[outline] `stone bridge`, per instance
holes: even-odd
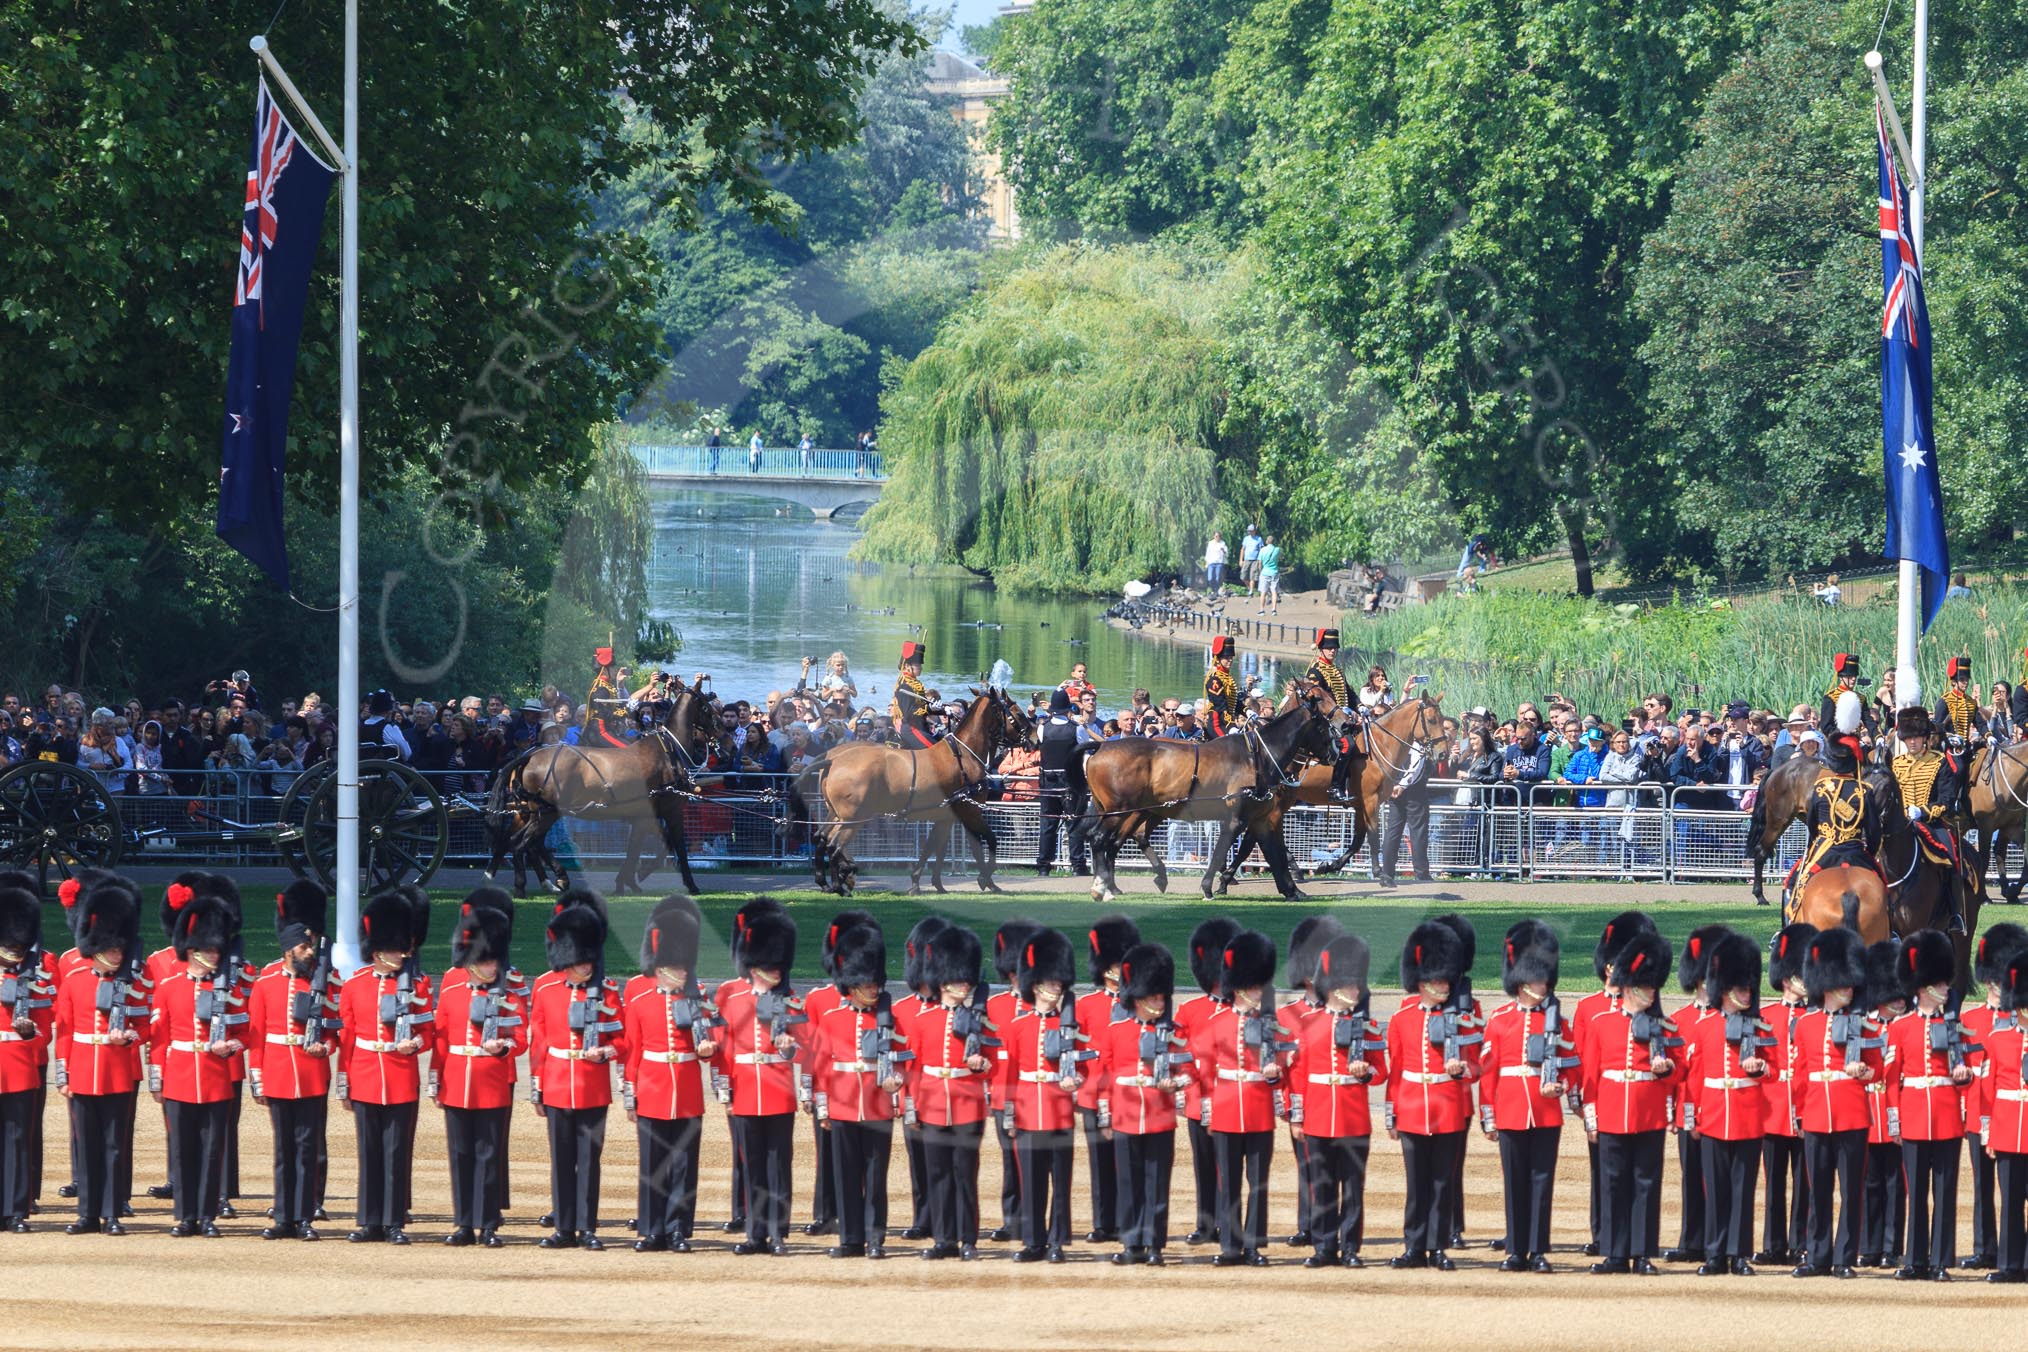
[[[764,448],[757,469],[746,446],[725,447],[637,445],[633,449],[652,484],[677,486],[687,491],[745,495],[789,502],[806,508],[819,518],[829,518],[846,507],[867,505],[879,499],[886,480],[879,453],[834,449]]]

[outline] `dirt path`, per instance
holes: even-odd
[[[7,1281],[0,1292],[0,1344],[8,1348],[319,1349],[392,1342],[450,1348],[633,1345],[943,1348],[1306,1349],[1341,1340],[1363,1348],[1544,1345],[1568,1352],[1670,1342],[1846,1352],[1852,1347],[1932,1344],[1947,1327],[1951,1345],[1996,1346],[2017,1337],[2028,1296],[1973,1280],[1913,1289],[1870,1271],[1856,1282],[1796,1282],[1780,1271],[1745,1279],[1698,1279],[1687,1265],[1650,1279],[1581,1276],[1586,1201],[1582,1133],[1565,1130],[1556,1217],[1558,1275],[1500,1275],[1485,1241],[1501,1229],[1496,1149],[1475,1134],[1467,1164],[1468,1247],[1455,1274],[1389,1272],[1403,1204],[1398,1149],[1376,1136],[1368,1192],[1367,1270],[1304,1271],[1300,1251],[1275,1244],[1270,1269],[1213,1270],[1209,1250],[1172,1245],[1167,1269],[1114,1269],[1097,1246],[1076,1245],[1066,1267],[1012,1265],[1012,1245],[987,1244],[982,1262],[921,1265],[918,1244],[895,1241],[888,1262],[827,1259],[824,1240],[794,1234],[790,1258],[734,1257],[717,1225],[728,1213],[730,1157],[724,1120],[714,1103],[706,1126],[697,1253],[635,1255],[622,1222],[634,1211],[635,1132],[616,1108],[611,1119],[602,1185],[608,1252],[541,1252],[534,1217],[547,1206],[543,1125],[524,1104],[516,1108],[512,1133],[514,1202],[504,1250],[449,1249],[441,1114],[425,1105],[419,1131],[413,1247],[344,1243],[355,1172],[350,1124],[333,1114],[333,1218],[320,1245],[261,1241],[263,1195],[248,1198],[223,1240],[169,1239],[168,1205],[141,1198],[128,1238],[64,1237],[53,1185],[63,1171],[63,1119],[52,1101],[47,1211],[30,1236],[0,1235]],[[270,1144],[265,1112],[249,1103],[244,1128],[246,1186],[265,1195]],[[1294,1228],[1294,1168],[1285,1134],[1275,1148],[1270,1235]],[[164,1167],[160,1115],[143,1102],[136,1185],[161,1181]],[[808,1219],[812,1148],[808,1125],[798,1126],[795,1219]],[[986,1224],[998,1222],[999,1156],[989,1131],[981,1175]],[[1185,1144],[1179,1141],[1173,1229],[1187,1232],[1192,1205]],[[906,1220],[906,1168],[896,1143],[892,1213]],[[1676,1235],[1676,1169],[1670,1148],[1663,1234]],[[1073,1231],[1088,1229],[1082,1157],[1073,1190]]]

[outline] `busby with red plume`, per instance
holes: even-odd
[[[311,879],[297,879],[290,882],[276,897],[277,911],[275,925],[277,940],[284,953],[302,944],[317,942],[328,933],[328,893],[321,884]]]
[[[1524,985],[1546,983],[1553,991],[1558,978],[1560,963],[1560,942],[1553,929],[1538,920],[1524,919],[1512,926],[1505,934],[1502,949],[1502,987],[1509,996],[1516,996]]]
[[[1035,1002],[1036,987],[1043,981],[1059,981],[1065,989],[1065,1000],[1071,999],[1071,988],[1076,979],[1074,950],[1068,937],[1053,929],[1042,928],[1030,935],[1019,951],[1014,983],[1021,1000],[1032,1006]]]
[[[2001,981],[2009,964],[2015,956],[2028,951],[2028,929],[2011,921],[1993,924],[1980,938],[1974,950],[1974,976],[1982,987],[1992,987]]]
[[[209,874],[202,870],[188,870],[178,874],[166,887],[158,913],[159,922],[165,936],[173,939],[180,913],[193,900],[201,894],[209,892]]]
[[[1596,978],[1602,983],[1606,983],[1612,959],[1616,956],[1620,947],[1641,933],[1653,933],[1656,927],[1651,917],[1644,912],[1631,910],[1615,916],[1606,923],[1595,946],[1594,967]]]
[[[860,985],[885,986],[888,979],[884,933],[876,922],[850,925],[838,932],[833,953],[833,975],[835,984],[841,995]]]
[[[947,985],[963,983],[977,984],[980,977],[982,958],[982,947],[977,936],[970,929],[954,926],[947,929],[930,942],[924,961],[924,972],[927,985],[939,989]]]
[[[1902,944],[1897,940],[1890,938],[1868,945],[1864,952],[1865,982],[1857,1001],[1863,1008],[1876,1009],[1905,1001],[1899,983],[1899,967]]]
[[[1221,985],[1227,993],[1271,985],[1274,977],[1278,957],[1274,941],[1266,935],[1256,931],[1246,930],[1233,937],[1227,944],[1223,952]]]
[[[1163,999],[1165,1013],[1172,1005],[1175,983],[1175,966],[1173,956],[1164,945],[1141,942],[1123,954],[1120,999],[1122,1003],[1130,1006],[1136,1001],[1157,997]]]
[[[910,991],[921,993],[929,986],[925,973],[925,961],[930,946],[938,936],[951,926],[942,916],[928,915],[918,921],[905,940],[903,966],[903,981]]]
[[[2000,997],[2000,1007],[2003,1011],[2014,1012],[2028,1008],[2028,952],[2017,952],[2011,954],[2006,964],[1996,976]]]
[[[736,968],[742,977],[757,969],[778,971],[785,980],[794,964],[798,927],[786,911],[778,906],[773,909],[751,910],[743,908],[734,946]]]
[[[0,949],[26,956],[40,944],[42,903],[33,891],[16,886],[0,886]]]
[[[1897,984],[1904,997],[1912,1001],[1923,989],[1935,986],[1948,987],[1956,978],[1956,962],[1954,946],[1947,935],[1935,929],[1925,929],[1914,933],[1904,942],[1896,969]]]
[[[1850,988],[1856,1000],[1863,998],[1867,972],[1863,942],[1855,931],[1840,927],[1818,932],[1810,941],[1805,951],[1802,976],[1811,1005],[1820,1005],[1827,991]]]
[[[827,925],[821,939],[819,953],[821,970],[828,976],[834,974],[835,948],[844,932],[857,926],[876,923],[874,917],[864,909],[847,909],[836,914]]]
[[[1639,935],[1624,945],[1614,959],[1611,969],[1611,983],[1622,989],[1646,988],[1659,991],[1666,982],[1672,966],[1673,953],[1670,942],[1658,933],[1649,932]]]
[[[57,894],[67,927],[74,936],[79,932],[83,918],[82,902],[88,893],[100,884],[110,881],[117,881],[117,876],[108,870],[95,867],[87,867],[59,884]],[[28,890],[38,890],[32,884]]]
[[[1141,940],[1135,922],[1123,915],[1116,914],[1098,918],[1087,931],[1087,968],[1089,981],[1095,986],[1102,984],[1108,971],[1117,966],[1126,951]]]
[[[1688,994],[1700,992],[1704,984],[1713,945],[1726,934],[1731,932],[1728,926],[1721,924],[1711,924],[1694,929],[1686,941],[1678,963],[1678,978],[1681,989]]]
[[[136,958],[134,951],[139,945],[139,897],[124,879],[106,874],[75,903],[78,912],[77,937],[80,954],[88,959],[114,948],[123,948],[130,961]]]
[[[1801,977],[1809,943],[1818,932],[1814,926],[1799,922],[1786,926],[1777,932],[1770,944],[1768,968],[1769,984],[1775,992],[1786,994],[1789,981]]]
[[[1357,935],[1346,933],[1333,937],[1318,954],[1315,984],[1318,1000],[1325,1001],[1336,991],[1343,989],[1357,989],[1361,995],[1358,1005],[1363,1008],[1369,995],[1370,949],[1366,941]]]
[[[1456,983],[1466,971],[1461,942],[1455,930],[1437,921],[1424,921],[1415,927],[1404,943],[1400,964],[1400,980],[1405,993],[1416,994],[1425,981]]]
[[[1188,963],[1193,978],[1206,995],[1216,995],[1221,991],[1222,957],[1225,946],[1241,929],[1229,916],[1217,916],[1202,922],[1194,929],[1189,941]]]
[[[1032,920],[1018,916],[1003,922],[995,932],[993,943],[993,965],[1001,980],[1011,984],[1018,965],[1022,946],[1041,926]]]
[[[474,964],[492,960],[505,964],[509,961],[514,916],[511,909],[502,909],[468,898],[462,905],[452,934],[451,957],[453,966],[469,968]]]
[[[607,931],[604,920],[588,907],[571,907],[551,916],[545,931],[545,948],[550,971],[561,971],[577,965],[598,962],[603,952]]]
[[[1331,916],[1315,915],[1299,920],[1290,933],[1286,970],[1287,980],[1292,987],[1311,986],[1315,981],[1317,959],[1324,947],[1333,939],[1344,933],[1343,925]]]
[[[1434,917],[1434,923],[1445,925],[1451,929],[1459,940],[1463,973],[1469,973],[1476,962],[1476,932],[1470,921],[1458,913],[1448,913]]]
[[[645,924],[640,954],[640,972],[652,976],[658,968],[680,969],[690,974],[694,986],[702,939],[701,914],[688,898],[671,896],[658,905]]]
[[[414,949],[414,925],[413,912],[406,899],[392,892],[384,892],[370,899],[361,917],[363,945],[367,954],[392,953],[406,956]]]
[[[187,960],[192,950],[215,950],[223,954],[232,937],[232,920],[224,904],[213,897],[199,896],[180,908],[176,915],[176,928],[171,937],[178,960]]]
[[[1711,943],[1707,958],[1705,980],[1705,1003],[1713,1009],[1723,1008],[1726,992],[1735,989],[1745,989],[1750,993],[1749,1010],[1757,1011],[1763,962],[1761,948],[1747,935],[1729,930]]]

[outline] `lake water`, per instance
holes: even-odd
[[[1124,704],[1138,685],[1162,697],[1200,695],[1209,644],[1176,644],[1117,632],[1100,618],[1106,603],[1094,598],[1055,599],[1007,593],[973,577],[923,576],[908,568],[853,563],[846,556],[859,535],[855,523],[812,519],[794,507],[785,516],[758,500],[657,490],[651,495],[656,527],[648,580],[651,612],[680,630],[685,647],[669,668],[685,676],[706,670],[721,697],[755,699],[794,685],[803,655],[824,662],[835,649],[846,652],[863,704],[885,710],[903,642],[913,637],[927,646],[924,683],[949,695],[977,682],[998,657],[1011,664],[1019,693],[1066,680],[1073,663],[1084,661],[1106,712]],[[1258,668],[1271,689],[1276,673],[1271,659]]]

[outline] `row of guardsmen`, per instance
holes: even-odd
[[[594,892],[565,893],[545,923],[548,972],[529,983],[509,965],[513,903],[485,887],[460,906],[449,971],[433,979],[415,961],[427,933],[428,899],[414,890],[373,897],[361,919],[368,964],[343,980],[331,968],[325,893],[294,883],[275,900],[280,959],[256,973],[243,960],[238,891],[221,874],[187,873],[169,885],[161,909],[169,945],[142,959],[137,889],[114,874],[85,874],[59,892],[77,945],[59,956],[40,946],[41,901],[19,874],[0,884],[0,1228],[25,1232],[40,1200],[43,1096],[51,1079],[69,1104],[76,1233],[120,1234],[130,1208],[136,1095],[145,1086],[164,1111],[176,1236],[216,1235],[236,1193],[239,1086],[270,1112],[275,1147],[271,1239],[319,1237],[332,1092],[353,1118],[360,1176],[352,1241],[407,1244],[417,1107],[425,1094],[443,1111],[455,1223],[445,1243],[497,1247],[508,1195],[507,1134],[526,1056],[528,1101],[545,1123],[552,1166],[548,1248],[600,1248],[600,1167],[614,1090],[637,1132],[636,1250],[690,1250],[707,1093],[725,1106],[734,1156],[735,1254],[787,1253],[796,1113],[809,1115],[818,1149],[812,1234],[837,1233],[832,1257],[885,1257],[894,1123],[900,1121],[912,1209],[902,1237],[932,1240],[924,1259],[978,1257],[981,1147],[989,1119],[1002,1145],[1001,1226],[985,1238],[1020,1241],[1014,1262],[1064,1262],[1071,1240],[1073,1153],[1083,1137],[1093,1243],[1117,1244],[1113,1264],[1164,1264],[1177,1125],[1185,1125],[1195,1210],[1186,1244],[1217,1244],[1216,1265],[1264,1265],[1270,1157],[1286,1126],[1299,1176],[1297,1234],[1309,1267],[1362,1266],[1373,1089],[1405,1172],[1404,1248],[1391,1266],[1449,1271],[1463,1239],[1462,1168],[1471,1129],[1497,1142],[1504,1187],[1503,1271],[1550,1271],[1550,1215],[1564,1115],[1578,1116],[1590,1153],[1592,1272],[1653,1274],[1654,1260],[1699,1262],[1700,1275],[1747,1275],[1773,1261],[1811,1277],[1891,1265],[1901,1279],[1946,1279],[1956,1256],[1958,1174],[1970,1142],[1975,1254],[1993,1282],[2024,1281],[2027,1190],[2028,929],[1994,925],[1971,953],[1986,1003],[1957,1013],[1958,953],[1934,930],[1866,949],[1851,931],[1786,927],[1767,946],[1766,976],[1779,1001],[1762,1003],[1763,945],[1722,925],[1695,930],[1679,956],[1640,911],[1610,920],[1593,950],[1599,989],[1562,1009],[1558,936],[1538,920],[1521,920],[1502,937],[1502,1004],[1487,1015],[1470,988],[1477,936],[1456,914],[1418,924],[1402,948],[1399,1008],[1375,1015],[1367,943],[1326,916],[1305,918],[1290,935],[1287,972],[1300,997],[1277,1001],[1275,941],[1219,916],[1196,927],[1186,960],[1199,992],[1178,1000],[1174,957],[1119,915],[1098,919],[1084,935],[1084,993],[1072,939],[1030,921],[1008,920],[993,936],[992,963],[1007,989],[989,992],[979,937],[936,916],[923,919],[903,942],[900,997],[891,994],[886,935],[866,911],[840,912],[822,934],[823,985],[801,996],[791,987],[798,928],[778,902],[755,900],[733,918],[732,978],[707,994],[696,975],[704,922],[693,901],[672,896],[649,917],[633,977],[605,973],[606,907]],[[1683,1226],[1674,1249],[1659,1234],[1665,1140],[1677,1133]],[[1692,1000],[1671,1019],[1659,1002],[1672,974]],[[1755,1191],[1765,1186],[1760,1248],[1753,1252]]]

